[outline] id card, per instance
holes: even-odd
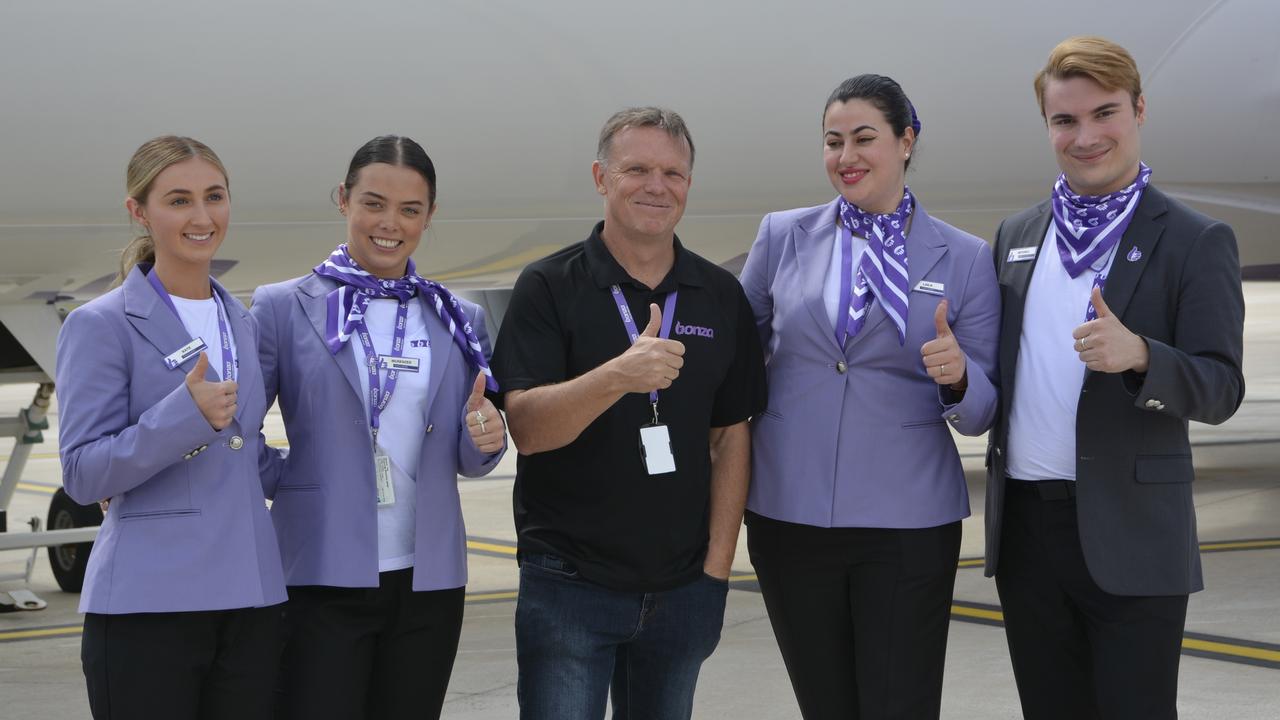
[[[379,362],[381,368],[392,370],[416,373],[420,371],[420,362],[418,358],[414,357],[398,357],[386,355],[379,355]]]
[[[380,448],[376,448],[374,456],[376,488],[377,494],[377,507],[392,506],[395,502],[395,496],[392,472],[391,459]]]
[[[676,469],[667,426],[663,424],[652,424],[641,427],[640,432],[640,449],[648,474],[655,475],[674,472]]]
[[[171,370],[176,368],[201,352],[207,349],[207,345],[201,338],[197,337],[171,354],[164,358],[164,362],[167,368]]]

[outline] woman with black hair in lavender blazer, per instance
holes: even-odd
[[[416,273],[412,256],[436,209],[436,171],[425,150],[410,138],[384,135],[368,142],[355,153],[336,198],[346,221],[346,239],[306,276],[258,289],[251,309],[260,326],[260,353],[268,402],[278,399],[291,449],[282,459],[273,452],[264,457],[289,592],[278,717],[319,720],[438,718],[457,650],[467,577],[466,541],[456,476],[478,477],[491,471],[505,452],[505,422],[483,392],[496,389],[486,361],[490,351],[482,309]]]
[[[928,215],[904,182],[920,128],[915,110],[896,81],[876,74],[847,79],[829,97],[822,116],[825,167],[838,198],[823,205],[766,215],[741,275],[767,355],[769,408],[753,421],[753,473],[747,509],[748,544],[777,640],[804,718],[919,718],[938,717],[949,613],[961,537],[960,520],[969,514],[967,487],[950,428],[971,436],[985,432],[995,416],[999,292],[987,244]]]
[[[281,607],[285,594],[280,558],[258,470],[258,430],[266,412],[253,321],[244,307],[210,276],[210,264],[228,229],[230,210],[229,180],[221,162],[209,147],[191,138],[164,135],[141,145],[128,163],[126,209],[143,232],[122,254],[121,285],[70,313],[58,336],[56,376],[60,415],[59,440],[65,490],[76,502],[110,501],[89,561],[79,607],[85,617],[81,655],[93,717],[139,720],[267,720],[272,717]]]

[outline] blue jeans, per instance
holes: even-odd
[[[518,665],[518,696],[522,720],[599,720],[605,716],[606,700],[611,691],[615,720],[669,720],[690,717],[699,669],[718,644],[723,621],[728,583],[705,575],[686,585],[669,591],[652,593],[614,591],[580,579],[575,567],[556,556],[534,555],[523,557],[515,622]]]

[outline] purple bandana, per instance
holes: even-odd
[[[903,200],[892,214],[870,214],[840,198],[839,203],[839,217],[842,228],[843,254],[841,308],[847,308],[845,325],[837,330],[837,341],[842,345],[860,331],[873,300],[879,299],[885,311],[896,325],[901,344],[905,344],[909,284],[905,229],[916,203],[909,188],[904,188]],[[863,253],[855,274],[852,270],[852,233],[868,240],[868,250]]]
[[[465,357],[486,377],[486,387],[491,391],[497,391],[498,387],[483,353],[482,347],[458,301],[444,286],[417,275],[412,258],[407,261],[405,276],[394,280],[380,279],[361,268],[351,257],[345,243],[338,246],[325,261],[313,269],[314,274],[336,280],[340,286],[327,295],[326,343],[332,354],[336,354],[349,339],[362,321],[369,301],[375,298],[393,298],[403,301],[411,298],[419,289],[432,299],[436,311]]]
[[[1060,175],[1054,186],[1052,197],[1052,209],[1059,254],[1067,273],[1074,278],[1100,258],[1113,250],[1133,217],[1133,212],[1149,182],[1151,169],[1141,162],[1138,175],[1133,183],[1121,190],[1104,196],[1082,196],[1071,191],[1064,174]]]

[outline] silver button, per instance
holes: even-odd
[[[847,364],[843,361],[838,361],[835,366],[837,373],[843,374],[848,370]]]
[[[431,433],[433,430],[433,424],[429,424],[426,429],[425,433]]]
[[[194,455],[194,453],[190,452],[186,454],[182,457],[186,460],[191,460]]]
[[[244,439],[240,436],[236,435],[231,437],[228,444],[232,450],[239,450],[244,446]]]
[[[1002,454],[1002,449],[999,447],[995,447],[995,452],[997,456],[1001,456]]]
[[[1152,398],[1146,401],[1145,405],[1149,408],[1159,408],[1162,404],[1159,400]]]
[[[953,423],[958,422],[959,418],[960,419],[958,414],[952,414],[948,416],[948,420]]]

